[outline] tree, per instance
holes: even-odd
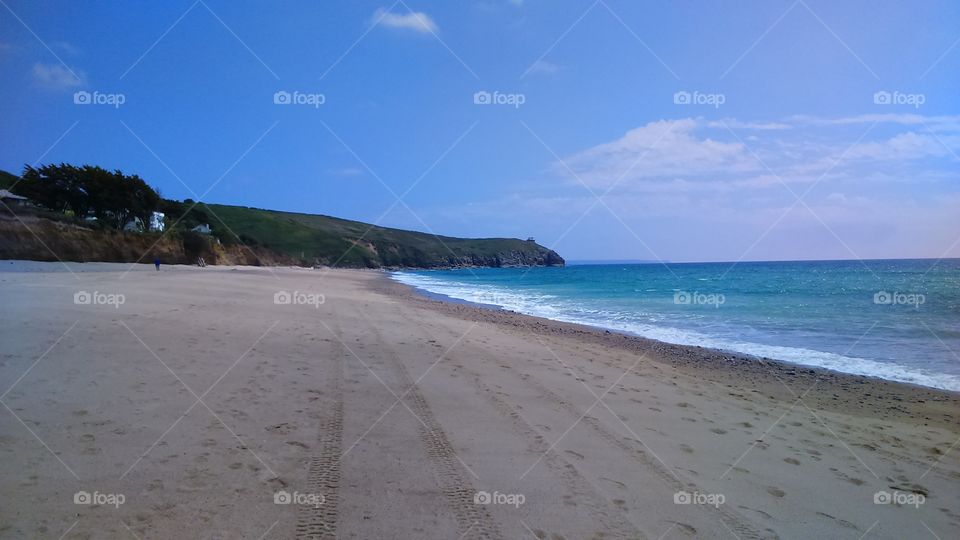
[[[87,213],[87,196],[80,179],[79,169],[74,166],[61,163],[60,165],[47,165],[36,168],[26,165],[22,176],[23,180],[18,187],[18,191],[38,204],[51,210],[60,212],[73,211],[75,215],[82,216]]]
[[[54,211],[72,210],[77,217],[85,217],[90,211],[101,222],[119,230],[136,217],[146,223],[160,203],[160,195],[137,175],[127,176],[118,170],[109,171],[100,167],[87,165],[80,167],[61,163],[60,165],[47,165],[37,168],[27,165],[24,170],[22,187],[19,191],[40,205]]]

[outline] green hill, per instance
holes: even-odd
[[[215,234],[227,243],[238,242],[262,246],[310,264],[314,262],[327,265],[350,267],[421,267],[425,268],[457,266],[560,266],[565,261],[556,253],[529,240],[504,238],[470,239],[449,237],[370,225],[366,223],[327,216],[275,211],[233,206],[211,204],[197,206],[210,217]]]
[[[558,254],[530,240],[510,238],[464,239],[383,227],[327,216],[275,211],[245,207],[164,200],[137,176],[130,177],[96,167],[60,164],[28,169],[32,177],[19,183],[20,177],[0,170],[0,189],[17,183],[16,193],[31,198],[36,205],[19,206],[1,215],[10,236],[0,247],[0,258],[22,257],[43,259],[49,255],[44,243],[56,243],[70,260],[97,260],[126,261],[137,251],[144,236],[157,236],[155,251],[180,262],[192,262],[201,255],[217,260],[234,260],[249,257],[268,264],[298,262],[304,265],[377,268],[382,267],[407,267],[430,268],[468,266],[562,266],[565,262]],[[154,208],[164,213],[167,233],[123,232],[118,230],[134,216],[144,224]],[[26,234],[32,231],[22,220],[26,218],[60,224],[60,228],[42,226],[47,238]],[[122,197],[128,184],[135,184],[153,198]],[[216,242],[192,229],[205,224],[209,225]],[[64,227],[74,227],[74,234],[68,239]],[[132,207],[139,208],[139,213],[129,212]]]

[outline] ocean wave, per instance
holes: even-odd
[[[391,277],[400,282],[436,294],[473,303],[491,305],[525,314],[566,322],[613,330],[673,344],[702,347],[779,360],[800,365],[960,392],[960,376],[933,372],[885,361],[879,361],[804,348],[770,345],[735,340],[686,329],[642,323],[627,314],[580,306],[573,302],[560,301],[555,295],[526,292],[488,284],[478,285],[456,282],[419,274],[396,272]],[[661,320],[656,314],[648,314],[645,320]]]

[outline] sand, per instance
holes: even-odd
[[[960,398],[957,394],[675,346],[519,315],[424,299],[378,272],[279,268],[152,266],[97,263],[69,264],[1,261],[0,266],[0,456],[0,537],[9,538],[861,538],[960,537]],[[297,292],[294,304],[274,303],[280,291]],[[79,292],[95,293],[92,303],[74,303]],[[87,492],[95,504],[75,504],[76,493]]]

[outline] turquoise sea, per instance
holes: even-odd
[[[906,260],[649,264],[591,264],[552,268],[485,268],[394,272],[394,279],[435,294],[557,320],[616,330],[672,343],[708,347],[845,372],[960,391],[960,259]]]

